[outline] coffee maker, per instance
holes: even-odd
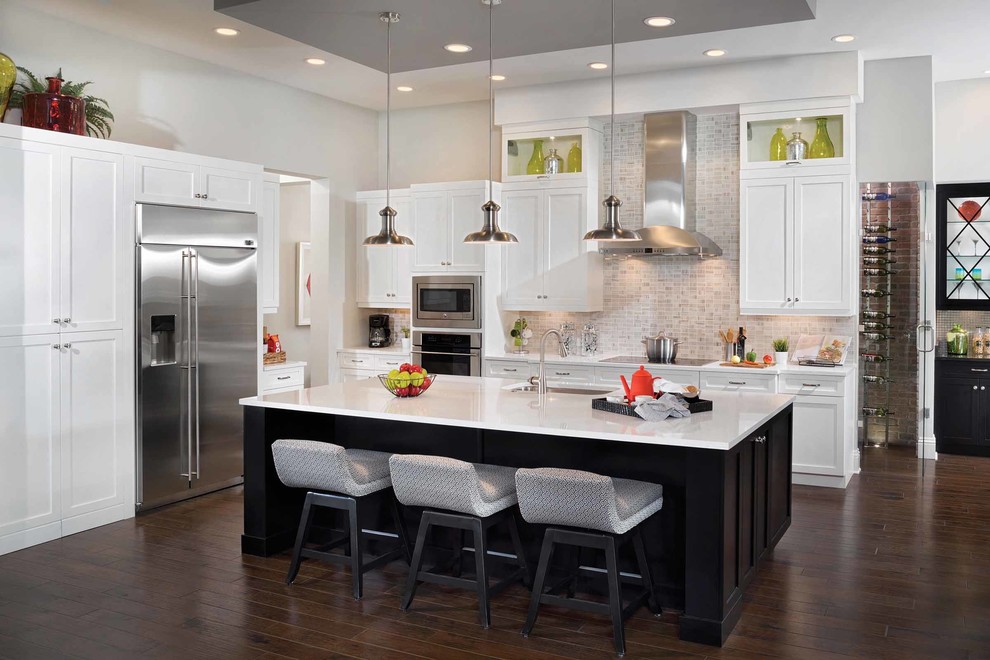
[[[389,324],[389,315],[385,314],[373,314],[369,316],[369,347],[374,348],[383,348],[391,345],[391,332]]]

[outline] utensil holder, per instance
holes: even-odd
[[[723,346],[724,350],[723,353],[723,362],[730,362],[732,357],[732,356],[736,354],[736,343],[724,343]]]

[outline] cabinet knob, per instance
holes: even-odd
[[[982,386],[980,387],[981,391],[985,391],[986,389],[986,387],[984,386]]]
[[[799,298],[795,297],[794,301],[797,302],[799,302]]]
[[[60,344],[53,344],[52,346],[53,350],[58,350],[61,348]],[[975,390],[975,387],[974,388]]]
[[[52,323],[55,324],[60,324],[61,322],[61,321],[58,317],[52,319]]]
[[[70,349],[72,345],[71,343],[65,343],[64,345],[63,343],[63,348],[68,349]]]
[[[973,388],[974,391],[978,389],[978,386],[974,385]]]
[[[62,321],[63,323],[68,324],[71,322],[71,318],[70,317],[66,317],[62,319]]]
[[[786,300],[787,302],[791,302],[792,300],[789,296]]]

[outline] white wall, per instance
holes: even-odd
[[[403,188],[415,183],[434,183],[439,182],[488,179],[488,101],[481,101],[399,110],[391,112],[391,184],[393,188]],[[385,112],[379,114],[379,183],[374,189],[385,188]],[[494,179],[500,178],[499,131],[495,130],[493,146]]]
[[[264,322],[269,332],[278,334],[289,360],[309,361],[311,326],[296,326],[296,256],[297,242],[310,242],[311,184],[305,182],[280,185],[279,227],[280,231],[279,260],[279,308],[277,313],[264,315]],[[309,368],[306,372],[307,387],[309,383]]]
[[[935,178],[937,182],[990,182],[990,78],[980,78],[939,83],[935,84],[935,130],[936,138],[935,161]]]
[[[96,81],[89,91],[106,99],[117,118],[112,136],[115,140],[264,164],[267,169],[330,178],[334,192],[326,199],[335,231],[323,228],[313,246],[314,272],[314,309],[329,309],[331,292],[346,276],[345,251],[335,250],[337,257],[330,263],[331,241],[342,240],[348,228],[353,232],[354,191],[376,186],[377,116],[375,112],[113,36],[0,0],[0,43],[7,56],[41,76],[61,67],[66,78]],[[333,338],[340,334],[327,317],[313,318],[311,363],[314,384],[326,383]],[[339,313],[332,323],[339,324]]]
[[[856,156],[858,180],[862,182],[895,181],[934,181],[934,94],[932,74],[932,57],[926,56],[869,61],[864,65],[864,102],[857,106],[857,129]]]

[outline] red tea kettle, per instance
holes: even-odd
[[[630,386],[625,377],[626,376],[619,375],[627,398],[630,403],[634,402],[636,397],[645,395],[650,396],[654,396],[653,387],[653,382],[662,377],[655,377],[641,365],[637,371],[631,376],[632,385]]]

